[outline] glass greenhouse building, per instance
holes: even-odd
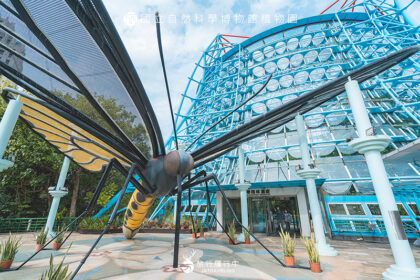
[[[178,139],[184,148],[195,148],[253,118],[260,115],[352,70],[396,50],[420,43],[418,28],[409,22],[397,5],[366,1],[346,6],[336,13],[319,15],[278,26],[249,38],[230,35],[218,35],[204,52],[189,80],[176,117]],[[364,157],[350,148],[348,142],[357,136],[354,121],[344,89],[342,94],[303,116],[305,122],[312,160],[321,173],[316,181],[318,188],[327,232],[334,236],[359,236],[382,237],[386,234],[369,173]],[[419,222],[420,162],[420,89],[419,56],[415,55],[377,77],[361,84],[366,106],[376,134],[384,134],[391,137],[392,141],[383,153],[384,161],[408,238],[419,237],[420,228]],[[248,193],[249,218],[254,231],[270,233],[270,216],[277,207],[291,211],[294,218],[293,225],[296,233],[306,234],[311,230],[305,190],[305,182],[296,173],[301,158],[295,122],[292,121],[242,145],[245,157],[245,181],[252,183]],[[240,213],[239,192],[234,185],[238,182],[238,149],[206,164],[206,171],[216,173],[235,208]],[[206,209],[206,201],[202,186],[193,192],[192,207],[188,207],[188,199],[183,199],[183,212],[205,217],[209,211],[216,211],[218,216],[226,223],[232,220],[218,194],[212,193],[212,209]],[[260,89],[270,74],[272,78],[262,92],[194,143],[195,139],[215,123]],[[164,207],[170,205],[170,198],[161,202],[153,217]],[[174,140],[172,136],[167,143],[168,148],[174,148]]]

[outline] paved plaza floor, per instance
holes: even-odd
[[[132,240],[127,240],[120,234],[106,234],[102,240],[84,265],[76,278],[80,280],[89,279],[189,279],[381,279],[381,274],[393,261],[389,244],[346,241],[332,241],[328,242],[340,253],[338,257],[321,257],[321,265],[323,272],[319,274],[313,273],[306,269],[284,268],[256,242],[250,245],[228,245],[226,236],[216,232],[206,233],[206,237],[195,240],[189,235],[181,235],[180,261],[184,273],[170,272],[173,253],[173,234],[139,234]],[[0,279],[38,279],[48,266],[49,258],[52,253],[55,257],[55,263],[60,262],[65,255],[68,245],[72,245],[65,258],[65,263],[69,265],[69,271],[74,270],[97,236],[95,235],[74,233],[60,251],[44,250],[18,271],[0,273]],[[34,233],[21,234],[23,245],[15,260],[13,267],[17,265],[34,251]],[[261,235],[261,239],[279,258],[284,259],[281,250],[280,237],[268,237]],[[296,260],[299,265],[308,266],[307,256],[303,244],[297,239],[296,252]],[[420,248],[412,247],[418,266],[420,266]],[[8,235],[2,234],[0,240],[6,239]]]

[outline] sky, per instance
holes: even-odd
[[[316,1],[302,0],[255,0],[251,1],[237,0],[214,0],[210,1],[202,0],[156,0],[152,1],[138,0],[104,0],[105,5],[127,49],[148,95],[157,116],[165,142],[172,132],[172,127],[157,43],[154,16],[155,11],[159,11],[161,20],[162,43],[174,111],[178,109],[181,97],[193,70],[202,53],[217,34],[228,34],[248,36],[253,36],[263,31],[291,20],[317,15],[331,4],[333,0],[320,0]]]

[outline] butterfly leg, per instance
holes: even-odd
[[[89,256],[97,245],[103,236],[108,230],[114,220],[121,202],[129,183],[133,181],[132,178],[134,174],[138,168],[136,163],[133,163],[131,167],[126,176],[126,179],[124,184],[117,201],[114,207],[108,222],[105,228],[101,233],[82,260],[81,261],[79,265],[73,273],[70,278],[70,280],[73,279],[86,261]],[[149,192],[144,189],[139,189],[145,194],[149,194],[147,193]],[[118,171],[124,171],[119,168],[117,168],[122,166],[119,166],[116,168],[120,170]],[[125,176],[125,172],[122,172]]]

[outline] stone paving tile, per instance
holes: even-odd
[[[260,279],[286,280],[291,279],[382,279],[381,274],[393,261],[392,254],[388,244],[357,241],[340,241],[330,240],[329,242],[340,254],[336,257],[321,257],[322,274],[315,274],[306,269],[285,268],[278,264],[274,258],[257,243],[250,244],[228,245],[226,235],[215,232],[209,232],[204,239],[193,240],[190,235],[181,235],[180,262],[183,266],[185,273],[165,272],[172,263],[173,251],[172,247],[173,235],[169,234],[139,234],[132,240],[127,240],[120,234],[106,234],[79,273],[77,279],[110,279]],[[57,264],[64,256],[69,245],[65,245],[60,251],[46,250],[41,252],[19,271],[0,273],[0,280],[23,279],[38,279],[48,265],[49,256],[53,254]],[[86,235],[75,233],[68,239],[72,245],[65,259],[70,271],[74,270],[97,236],[92,234]],[[16,258],[14,266],[16,266],[34,251],[35,234],[31,233],[18,234],[22,237],[23,246]],[[280,260],[284,259],[281,250],[280,238],[257,235],[261,240]],[[297,265],[308,266],[307,254],[302,243],[298,239],[295,253]],[[418,265],[420,268],[420,248],[412,247]],[[0,234],[0,241],[5,240],[8,235]]]

